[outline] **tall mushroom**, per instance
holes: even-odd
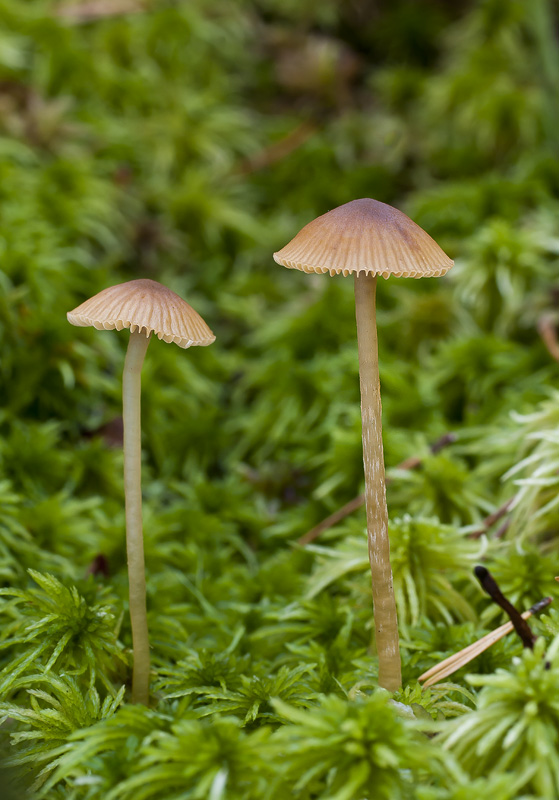
[[[393,692],[401,686],[401,669],[396,608],[390,559],[383,451],[379,370],[375,304],[377,275],[404,277],[425,277],[442,276],[454,264],[428,234],[402,212],[386,204],[370,199],[358,199],[336,208],[307,224],[274,258],[279,265],[309,273],[354,274],[361,399],[362,431],[369,558],[371,567],[376,640],[379,662],[379,685]]]
[[[130,337],[123,372],[124,472],[127,553],[129,580],[129,599],[133,647],[133,668],[132,701],[147,705],[149,701],[149,675],[150,665],[142,521],[141,472],[141,370],[152,332],[165,342],[173,342],[182,348],[198,345],[206,346],[215,341],[215,337],[200,315],[175,293],[166,287],[152,280],[140,279],[113,286],[102,291],[67,314],[70,323],[77,326],[92,326],[99,330],[130,329]]]

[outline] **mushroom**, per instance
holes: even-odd
[[[361,401],[362,431],[369,559],[371,568],[376,640],[379,662],[379,685],[391,691],[397,690],[401,685],[401,669],[396,608],[390,559],[385,483],[375,303],[377,276],[418,277],[442,276],[454,263],[426,232],[399,210],[372,199],[358,199],[336,208],[310,222],[282,249],[273,256],[279,265],[309,273],[354,274]]]
[[[152,280],[140,279],[113,286],[102,291],[67,314],[68,321],[75,326],[92,326],[99,330],[130,329],[130,337],[123,370],[124,476],[127,554],[129,581],[129,600],[133,647],[133,668],[132,701],[147,705],[149,700],[149,679],[150,661],[147,617],[142,515],[141,478],[141,369],[152,333],[167,343],[173,342],[185,349],[193,345],[208,345],[215,341],[215,337],[200,315],[175,293],[166,287]]]

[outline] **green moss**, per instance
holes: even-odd
[[[369,3],[194,0],[155,0],[149,10],[74,23],[58,18],[59,2],[0,0],[0,675],[3,766],[18,789],[53,800],[254,800],[336,800],[380,797],[452,800],[556,797],[554,677],[556,610],[534,625],[541,638],[533,655],[510,635],[441,685],[422,691],[417,676],[503,621],[472,578],[471,565],[482,559],[520,609],[558,590],[557,370],[539,332],[557,324],[558,200],[556,98],[559,75],[554,3],[482,0],[456,6],[428,0]],[[314,216],[358,196],[372,196],[405,209],[457,259],[453,271],[441,281],[383,281],[378,293],[379,342],[391,535],[405,683],[393,702],[378,689],[363,507],[306,548],[296,542],[317,523],[362,492],[361,432],[352,281],[281,270],[270,256]],[[182,352],[156,341],[143,375],[143,475],[148,603],[153,665],[151,709],[128,706],[130,649],[123,517],[120,380],[127,334],[71,328],[64,313],[105,286],[142,276],[168,284],[200,311],[217,335],[215,346]],[[510,509],[494,524],[483,519],[515,497]],[[452,432],[445,449],[429,448]]]

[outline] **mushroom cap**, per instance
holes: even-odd
[[[454,263],[425,231],[402,212],[384,203],[366,198],[352,201],[333,209],[309,223],[282,249],[273,256],[277,263],[289,268],[311,273],[349,274],[362,272],[375,275],[405,277],[432,277],[444,275]]]
[[[67,314],[68,321],[75,326],[92,326],[99,330],[108,330],[129,328],[131,332],[144,332],[147,337],[154,332],[159,339],[169,343],[173,342],[183,349],[195,345],[209,345],[215,341],[215,336],[198,313],[173,291],[159,283],[148,279],[139,279],[106,288]]]

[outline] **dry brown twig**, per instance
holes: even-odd
[[[298,539],[297,542],[300,545],[306,545],[318,538],[323,532],[332,527],[341,521],[363,505],[366,497],[362,494],[354,498],[342,507],[322,521]],[[430,446],[430,453],[435,454],[450,444],[456,441],[456,434],[452,433],[446,433]],[[403,470],[409,470],[417,468],[421,465],[421,459],[418,457],[409,457],[398,465],[396,469]],[[390,483],[390,478],[386,478],[386,483]]]
[[[473,660],[496,642],[514,630],[513,623],[509,621],[458,652],[448,657],[419,676],[418,681],[425,681],[424,688],[428,687],[442,680],[455,672]],[[551,598],[545,598],[520,615],[525,621],[551,603]]]
[[[515,629],[510,621],[501,626],[460,651],[445,659],[419,676],[418,681],[425,681],[424,686],[426,688],[442,680],[457,671],[463,666],[469,663],[496,642]],[[527,620],[531,615],[530,611],[522,613],[522,617]]]
[[[539,320],[537,325],[539,334],[549,353],[554,360],[559,361],[559,344],[555,322],[553,318],[550,315],[544,314]]]
[[[303,545],[308,544],[316,539],[326,530],[332,527],[359,508],[364,505],[365,497],[361,494],[350,501],[346,504],[298,539],[298,544]]]
[[[145,3],[140,0],[88,0],[85,2],[81,2],[64,4],[57,7],[54,12],[55,16],[63,21],[74,25],[85,24],[99,19],[124,15],[144,12],[148,10]]]
[[[472,539],[478,539],[484,534],[510,510],[515,498],[514,496],[508,500],[497,509],[486,517],[481,523],[478,529],[468,534],[468,537]],[[510,523],[507,519],[500,527],[495,535],[497,538],[501,538],[504,534]]]
[[[318,131],[318,126],[315,122],[309,121],[304,121],[281,139],[271,144],[252,156],[249,156],[240,163],[236,171],[241,174],[249,174],[260,170],[270,166],[286,157],[296,150],[310,139]]]

